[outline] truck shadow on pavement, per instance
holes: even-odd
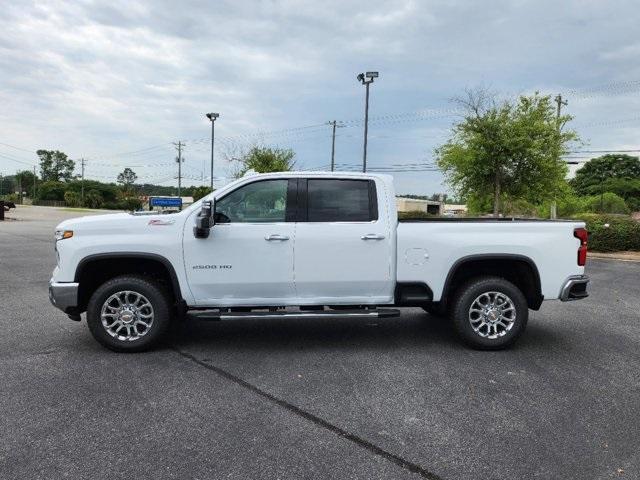
[[[257,320],[239,319],[220,321],[209,321],[190,319],[176,325],[169,334],[167,344],[183,348],[198,348],[222,351],[226,349],[254,351],[295,351],[303,349],[351,350],[364,349],[374,349],[380,351],[419,348],[435,348],[468,349],[459,340],[448,320],[423,313],[414,314],[404,317],[372,320],[362,319],[267,319]],[[565,346],[566,342],[553,331],[553,326],[531,322],[523,336],[511,350],[534,346],[538,350],[546,350]]]

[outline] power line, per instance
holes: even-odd
[[[0,157],[2,157],[15,162],[30,166],[34,166],[34,162],[29,162],[22,160],[16,158],[6,154],[2,153],[0,153]]]
[[[0,146],[1,145],[12,148],[18,150],[30,153],[36,153],[35,151],[26,149],[5,143],[0,142]]]

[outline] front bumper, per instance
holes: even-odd
[[[562,301],[568,301],[579,300],[588,297],[587,286],[590,280],[587,275],[576,275],[568,278],[565,282],[561,290],[559,298]]]
[[[51,303],[57,308],[68,314],[73,314],[78,304],[78,292],[79,284],[72,282],[54,282],[52,279],[49,283],[49,298]]]

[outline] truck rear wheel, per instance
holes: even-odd
[[[451,310],[454,328],[462,340],[471,347],[484,350],[496,350],[505,348],[513,344],[524,331],[528,320],[528,307],[526,299],[520,289],[510,282],[500,277],[480,277],[471,280],[457,290]]]
[[[143,277],[135,276],[120,276],[107,281],[97,289],[91,297],[87,307],[87,324],[94,338],[105,347],[118,352],[141,352],[152,348],[159,342],[166,332],[170,322],[171,312],[168,294],[159,284]]]

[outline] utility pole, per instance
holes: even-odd
[[[379,76],[379,72],[368,72],[364,73],[360,73],[356,78],[366,87],[365,109],[364,132],[363,160],[363,172],[366,172],[367,152],[368,121],[369,97],[369,88],[371,83]]]
[[[561,126],[560,124],[561,110],[562,106],[567,106],[568,104],[567,100],[563,100],[562,95],[558,94],[554,99],[557,104],[557,113],[556,120],[558,132],[559,134]],[[554,197],[551,205],[550,218],[555,220],[557,217],[557,203]]]
[[[33,171],[34,177],[33,184],[32,203],[33,206],[35,200],[36,194],[36,167],[34,164]]]
[[[336,132],[336,128],[340,128],[344,125],[339,124],[336,120],[334,120],[327,123],[328,125],[332,126],[332,137],[331,160],[331,171],[334,171],[335,167],[335,144]]]
[[[81,205],[84,206],[84,187],[85,167],[85,159],[81,157]]]
[[[562,106],[567,106],[568,104],[567,100],[563,100],[562,96],[563,95],[559,94],[554,98],[554,100],[557,104],[557,115],[558,129],[560,129],[559,118],[560,120]]]
[[[181,197],[181,177],[182,179],[181,170],[181,165],[184,160],[182,158],[182,148],[186,145],[180,141],[176,142],[178,143],[174,143],[178,152],[178,156],[176,157],[176,161],[178,164],[178,197]]]

